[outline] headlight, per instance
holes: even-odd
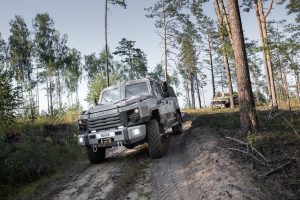
[[[80,145],[84,145],[85,143],[85,141],[83,135],[79,135],[78,138],[78,144]]]
[[[139,108],[138,110],[137,108],[133,110],[128,113],[129,120],[132,122],[137,122],[139,119],[140,118],[139,113]]]

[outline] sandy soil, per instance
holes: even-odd
[[[185,126],[185,132],[180,135],[169,135],[163,138],[164,154],[162,158],[153,160],[148,157],[147,152],[147,145],[141,145],[132,150],[128,150],[124,149],[117,152],[108,152],[107,160],[103,164],[95,165],[88,164],[81,174],[76,175],[65,183],[56,185],[55,190],[47,189],[43,194],[43,199],[51,199],[64,200],[70,199],[74,200],[85,199],[133,199],[137,200],[150,199],[189,199],[187,200],[199,199],[284,199],[284,197],[276,196],[271,192],[262,188],[260,183],[256,179],[252,170],[245,164],[241,164],[234,157],[235,155],[227,149],[222,138],[215,130],[198,126],[193,128],[188,122]],[[297,196],[289,196],[289,199],[297,199]]]

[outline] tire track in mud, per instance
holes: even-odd
[[[184,171],[186,164],[188,158],[185,152],[186,150],[186,143],[189,133],[185,131],[185,133],[181,135],[169,137],[165,143],[166,155],[160,159],[156,160],[155,161],[152,178],[152,184],[153,190],[152,199],[193,199],[191,194],[187,193],[188,189],[185,185],[182,184],[182,181],[186,179],[186,176]]]

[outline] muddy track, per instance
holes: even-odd
[[[151,160],[147,154],[147,146],[143,145],[139,146],[132,150],[123,150],[118,153],[109,153],[105,162],[98,165],[90,165],[80,174],[65,184],[61,185],[59,190],[55,193],[49,191],[48,199],[79,199],[134,199],[138,200],[149,199],[187,199],[191,200],[196,199],[275,199],[269,191],[261,189],[250,168],[235,161],[233,153],[228,151],[224,145],[224,141],[217,132],[212,129],[198,126],[192,128],[188,125],[185,125],[185,132],[180,135],[170,135],[163,138],[163,144],[164,154],[162,158]]]
[[[186,135],[181,135],[169,138],[170,141],[166,142],[169,143],[167,151],[163,158],[154,161],[155,165],[154,166],[152,177],[152,186],[154,191],[152,199],[190,199],[193,197],[193,193],[189,194],[187,186],[181,185],[186,178],[186,174],[182,171],[185,167],[188,159],[185,154],[186,150],[186,142],[188,134],[184,134]]]

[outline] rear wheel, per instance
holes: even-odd
[[[159,158],[162,156],[161,147],[160,129],[159,122],[155,119],[150,119],[147,124],[147,138],[148,148],[149,154],[151,158]]]
[[[88,146],[90,147],[87,147],[87,153],[89,161],[94,164],[98,163],[102,163],[105,159],[105,155],[106,151],[105,148],[97,148],[97,150],[98,151],[94,152],[92,146]]]

